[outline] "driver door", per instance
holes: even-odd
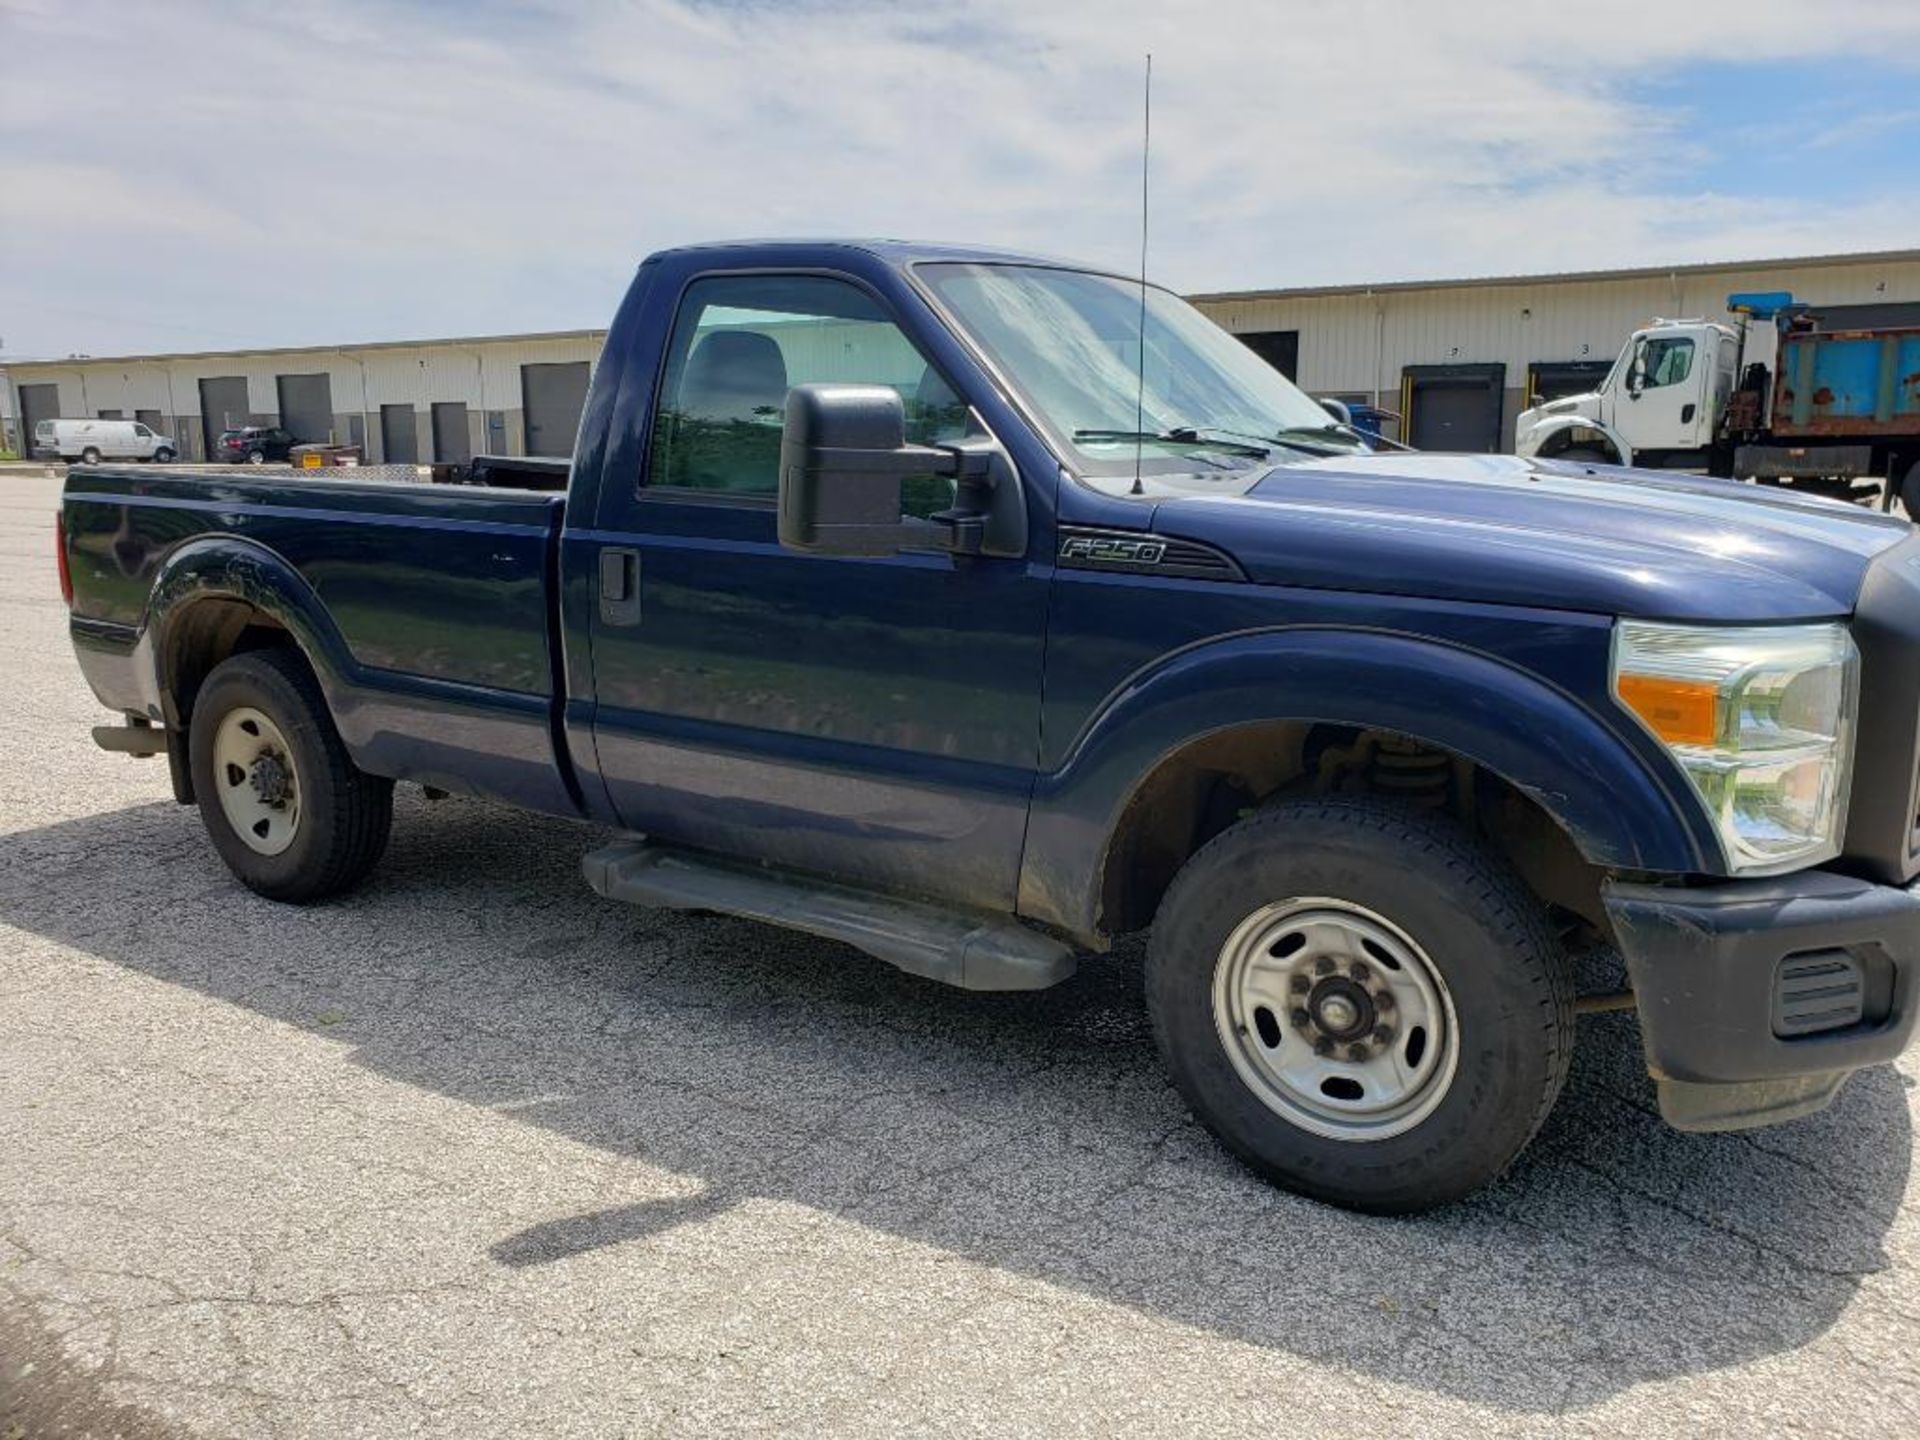
[[[1641,340],[1628,370],[1626,395],[1622,407],[1626,438],[1635,450],[1683,450],[1696,448],[1703,419],[1701,375],[1711,366],[1711,356],[1704,365],[1692,336],[1652,334]]]
[[[640,470],[602,502],[599,557],[588,570],[602,585],[593,631],[597,758],[623,825],[666,840],[918,896],[1011,909],[1038,749],[1047,572],[1025,561],[929,552],[858,558],[796,553],[776,541],[776,499],[783,404],[789,385],[822,382],[888,384],[903,394],[912,440],[953,439],[976,423],[963,400],[871,291],[846,276],[748,273],[704,275],[685,288],[671,332]],[[951,503],[947,481],[906,486],[905,508],[925,514]]]

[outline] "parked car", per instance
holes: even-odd
[[[35,423],[31,455],[35,458],[92,464],[109,459],[131,459],[167,462],[175,458],[179,449],[173,440],[140,422],[110,419],[49,419]]]
[[[232,463],[262,464],[271,461],[287,461],[297,441],[290,432],[280,427],[249,426],[222,431],[218,439],[216,459]]]
[[[1618,947],[1636,1009],[1661,1112],[1681,1129],[1749,1128],[1819,1110],[1854,1070],[1896,1057],[1912,1033],[1920,972],[1920,532],[1853,506],[1652,470],[1597,485],[1584,465],[1515,456],[1381,453],[1179,298],[1126,277],[999,253],[907,244],[746,243],[667,251],[641,266],[595,368],[566,493],[281,476],[231,480],[79,469],[66,480],[58,554],[77,656],[94,694],[125,723],[95,731],[107,749],[168,755],[175,798],[197,804],[214,847],[242,884],[277,901],[313,902],[361,881],[386,846],[395,780],[623,828],[583,862],[597,892],[634,905],[735,913],[841,940],[917,975],[972,989],[1032,990],[1066,979],[1080,954],[1151,925],[1144,994],[1171,1076],[1204,1123],[1260,1173],[1330,1202],[1391,1213],[1456,1199],[1500,1174],[1537,1132],[1567,1076],[1577,1013],[1570,944]]]

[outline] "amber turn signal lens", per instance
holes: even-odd
[[[1716,721],[1717,687],[1710,682],[1628,674],[1617,677],[1618,696],[1663,740],[1669,743],[1708,746],[1714,745],[1718,738]]]

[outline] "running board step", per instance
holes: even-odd
[[[787,872],[745,867],[644,841],[620,841],[588,853],[581,864],[586,881],[601,896],[646,907],[714,911],[741,916],[847,943],[909,973],[965,989],[986,991],[1035,990],[1053,985],[1073,975],[1077,962],[1071,947],[1005,919],[990,919],[883,896]]]

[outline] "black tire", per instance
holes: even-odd
[[[96,448],[88,447],[81,452],[80,460],[82,464],[91,465],[99,464],[101,457],[100,453]]]
[[[1909,520],[1920,524],[1920,460],[1916,460],[1909,468],[1899,487],[1898,495]]]
[[[167,447],[161,447],[154,452],[153,459],[157,463],[171,463],[175,457],[175,452]]]
[[[259,449],[253,449],[246,454],[246,463],[257,465],[265,464],[267,458],[265,452]]]
[[[270,649],[244,653],[224,661],[211,672],[195,700],[189,728],[189,761],[198,805],[212,843],[235,876],[256,893],[282,902],[305,903],[347,891],[365,878],[381,856],[390,834],[393,782],[363,773],[353,765],[334,725],[317,681],[298,652]],[[215,775],[215,743],[222,719],[241,706],[262,712],[285,737],[300,796],[299,818],[290,844],[278,854],[260,854],[233,826],[219,796],[224,776]]]
[[[1596,449],[1585,447],[1569,449],[1551,457],[1569,463],[1611,465],[1618,464],[1617,460],[1611,455]]]
[[[1160,1050],[1176,1084],[1203,1123],[1248,1166],[1286,1188],[1330,1203],[1373,1213],[1407,1213],[1457,1200],[1496,1178],[1533,1138],[1562,1087],[1572,1055],[1574,994],[1570,969],[1541,904],[1506,863],[1447,817],[1409,812],[1369,799],[1317,799],[1278,803],[1219,835],[1186,863],[1162,901],[1148,950],[1147,997]],[[1381,1138],[1332,1138],[1296,1124],[1240,1074],[1216,1017],[1216,974],[1228,964],[1226,946],[1262,908],[1297,896],[1360,906],[1404,932],[1442,982],[1459,1034],[1450,1079],[1413,1128]],[[1298,1009],[1277,1045],[1307,1044]]]

